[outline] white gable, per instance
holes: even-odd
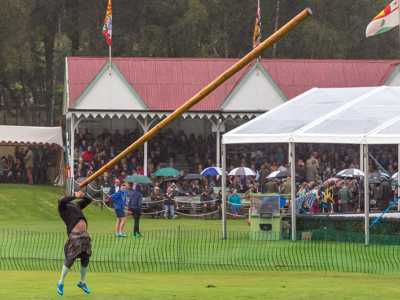
[[[85,92],[81,95],[74,108],[76,109],[89,110],[146,110],[146,107],[140,97],[124,78],[122,74],[117,70],[115,66],[111,69],[111,76],[107,65],[99,74],[97,78],[90,84]]]
[[[244,77],[240,83],[238,84],[222,106],[222,111],[262,111],[264,112],[272,109],[284,103],[287,99],[275,84],[271,78],[263,68],[257,63]]]

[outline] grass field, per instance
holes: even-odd
[[[231,233],[231,240],[221,241],[215,233],[219,232],[221,224],[219,220],[189,219],[163,220],[143,218],[141,227],[146,237],[138,241],[127,239],[116,242],[112,235],[115,218],[111,212],[92,205],[86,212],[90,231],[93,235],[95,251],[93,258],[96,272],[90,272],[89,281],[94,292],[90,299],[189,299],[331,299],[397,299],[399,294],[400,264],[397,246],[379,246],[366,248],[359,244],[319,243],[281,241],[270,243],[263,241],[250,241],[247,236],[248,226],[243,220],[229,220],[228,227]],[[43,186],[8,185],[0,184],[0,271],[0,299],[60,299],[55,294],[55,284],[59,276],[58,270],[62,262],[62,247],[65,237],[65,226],[58,217],[56,204],[61,192],[59,188]],[[78,273],[71,273],[67,280],[65,299],[89,299],[73,286],[78,278]],[[130,268],[120,268],[115,257],[117,253],[131,257],[121,265],[131,264]],[[154,259],[160,256],[157,249],[161,249],[173,258],[170,262],[161,257],[159,261]],[[179,243],[174,239],[162,234],[166,232],[179,233]],[[196,267],[185,268],[180,266],[181,260]],[[146,262],[149,258],[155,268],[146,268]],[[353,273],[321,272],[326,270],[339,270]],[[147,272],[116,272],[111,270],[125,271],[142,270]],[[361,274],[356,272],[376,272],[381,274]],[[18,269],[27,269],[32,271],[14,271],[16,265]],[[293,272],[293,270],[309,270],[314,272]],[[53,271],[36,271],[37,267]],[[221,265],[220,261],[229,261],[226,266]],[[43,237],[46,244],[38,246]],[[284,272],[289,266],[293,266],[290,272]],[[255,268],[259,272],[248,272]],[[101,273],[103,267],[108,273]],[[392,274],[385,274],[389,270]]]
[[[8,228],[49,232],[65,232],[65,226],[59,216],[57,210],[57,200],[62,196],[62,189],[50,186],[37,186],[6,184],[0,184],[0,228]],[[141,228],[143,232],[164,229],[173,229],[179,226],[183,228],[190,229],[221,230],[221,223],[219,220],[189,219],[183,219],[167,220],[161,219],[141,218]],[[84,210],[89,223],[89,231],[92,233],[102,233],[113,232],[114,229],[115,217],[114,213],[106,209],[101,210],[100,205],[93,205]],[[228,224],[230,229],[236,231],[248,231],[248,226],[244,220],[229,220]],[[127,230],[131,230],[132,221],[128,219]]]
[[[301,300],[373,300],[378,299],[391,300],[398,299],[400,292],[399,282],[400,277],[396,276],[329,273],[291,273],[279,272],[267,273],[227,272],[219,273],[116,273],[112,274],[96,273],[89,274],[89,282],[93,291],[90,296],[83,295],[81,291],[75,287],[75,283],[79,279],[78,274],[72,272],[66,281],[64,299],[123,300],[138,299],[142,300],[159,299],[167,300],[224,299],[246,299]],[[58,277],[58,273],[42,272],[0,272],[0,299],[9,300],[37,300],[62,299],[55,295],[55,284]]]

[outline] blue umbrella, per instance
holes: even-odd
[[[203,176],[209,177],[213,177],[222,175],[222,169],[218,167],[209,167],[205,169],[200,173]]]

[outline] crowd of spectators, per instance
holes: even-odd
[[[59,151],[53,146],[46,146],[40,145],[38,146],[31,146],[25,147],[19,146],[15,146],[14,151],[14,155],[9,154],[5,155],[0,158],[0,182],[17,183],[40,184],[48,183],[53,181],[57,175],[58,160],[57,160]]]
[[[182,131],[174,133],[170,128],[159,133],[156,138],[149,142],[148,166],[148,174],[152,174],[157,169],[168,166],[176,167],[177,157],[182,158],[191,171],[199,173],[204,167],[213,165],[215,154],[215,141],[212,135],[205,137],[192,134],[188,136]],[[126,130],[123,132],[116,130],[112,133],[105,128],[98,136],[94,134],[87,129],[84,129],[76,135],[75,155],[76,169],[75,177],[85,177],[89,175],[96,169],[103,165],[117,154],[124,149],[133,141],[141,136],[141,132],[137,129],[133,131]],[[143,151],[139,150],[129,155],[113,168],[108,175],[110,180],[116,178],[123,180],[127,175],[136,174],[143,174]]]
[[[329,212],[347,212],[362,209],[362,185],[358,179],[328,181],[341,170],[348,168],[359,168],[359,145],[299,144],[296,148],[296,170],[297,198],[312,195],[313,201],[303,201],[301,209],[306,213]],[[229,177],[228,184],[233,194],[234,189],[238,194],[248,194],[252,192],[290,194],[290,181],[285,179],[267,179],[270,173],[277,170],[288,170],[287,145],[283,144],[272,144],[268,145],[233,145],[228,147],[227,164],[229,170],[239,166],[248,167],[256,172],[256,176],[239,176]],[[213,136],[187,135],[182,131],[176,132],[166,129],[149,142],[148,175],[152,173],[159,168],[169,166],[179,168],[177,161],[184,162],[189,172],[194,173],[200,173],[202,169],[214,165],[215,157],[215,140]],[[76,177],[85,177],[108,161],[141,135],[139,130],[121,132],[117,130],[111,132],[105,129],[99,134],[95,135],[85,128],[77,135],[75,149]],[[136,151],[123,160],[101,178],[99,182],[100,186],[111,186],[115,179],[124,180],[127,175],[138,174],[143,174],[143,151]],[[175,182],[175,195],[202,195],[203,201],[207,192],[217,185],[216,178],[204,178],[200,180]],[[393,146],[370,146],[370,151],[379,163],[381,168],[386,169],[390,175],[397,170],[397,148]],[[384,183],[371,185],[371,192],[372,206],[384,209],[393,191]],[[164,205],[169,217],[176,215],[170,199],[170,186],[162,186],[160,181],[155,179],[152,194],[160,193],[165,199]],[[374,162],[370,160],[370,169],[374,171],[378,166]]]

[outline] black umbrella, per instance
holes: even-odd
[[[368,178],[370,184],[378,184],[383,182],[384,181],[389,181],[390,177],[385,173],[381,172],[373,172],[375,173],[371,173]]]
[[[364,174],[361,170],[353,168],[349,169],[345,169],[336,174],[336,177],[343,178],[356,178],[363,177],[364,175]]]
[[[279,170],[275,171],[271,173],[267,176],[267,179],[274,179],[274,178],[278,179],[285,178],[290,176],[289,172],[286,170]]]

